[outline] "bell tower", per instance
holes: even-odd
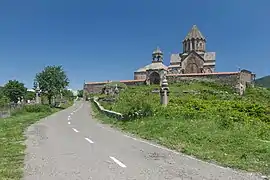
[[[163,60],[163,54],[159,47],[158,47],[153,51],[152,56],[152,63],[159,62],[161,62],[162,64]]]
[[[193,25],[192,28],[185,38],[182,43],[183,45],[183,53],[188,53],[193,50],[197,52],[205,52],[206,50],[206,40],[205,38],[200,31],[196,25]]]

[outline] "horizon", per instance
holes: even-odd
[[[46,2],[39,2],[32,0],[14,2],[6,1],[0,8],[2,24],[0,31],[1,44],[0,55],[1,62],[0,71],[0,85],[4,85],[9,80],[17,80],[24,83],[28,89],[32,89],[34,76],[48,65],[62,65],[70,80],[69,88],[75,90],[82,89],[84,82],[96,82],[110,80],[133,80],[133,73],[139,68],[151,63],[151,53],[157,46],[164,52],[164,64],[169,66],[170,54],[182,52],[182,41],[195,23],[207,40],[207,51],[216,53],[216,72],[231,72],[238,71],[238,67],[249,70],[256,74],[256,79],[270,74],[269,46],[270,36],[266,36],[270,29],[270,25],[266,23],[269,15],[268,9],[270,1],[262,0],[258,3],[241,0],[237,1],[229,0],[225,2],[217,2],[212,0],[200,1],[195,2],[197,6],[191,6],[189,1],[179,2],[175,0],[168,2],[150,0],[146,2],[141,0],[134,2],[128,2],[121,0],[114,2],[95,2],[81,1],[77,3],[47,0]]]

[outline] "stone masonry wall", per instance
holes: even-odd
[[[239,84],[240,74],[241,73],[235,72],[231,72],[233,73],[227,72],[225,73],[210,73],[190,74],[169,75],[167,75],[167,79],[169,83],[173,83],[180,82],[184,80],[200,80],[213,81],[217,81],[231,86],[235,87]]]
[[[105,114],[106,115],[110,117],[111,117],[115,118],[119,120],[123,120],[124,119],[122,114],[117,112],[108,110],[106,109],[101,105],[100,104],[98,101],[98,99],[99,98],[95,97],[91,99],[96,106],[98,110]]]
[[[100,82],[86,83],[84,86],[84,93],[89,93],[91,94],[96,93],[100,93],[105,84],[112,82],[113,81],[110,81],[106,82]],[[127,85],[128,86],[132,86],[141,85],[145,84],[145,80],[127,80],[123,81],[120,81],[118,82],[123,83]]]

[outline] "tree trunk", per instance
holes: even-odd
[[[52,97],[53,96],[49,95],[48,96],[49,105],[53,104],[52,103]]]

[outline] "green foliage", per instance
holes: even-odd
[[[25,105],[21,108],[19,108],[13,111],[12,114],[13,116],[17,115],[15,116],[27,113],[47,113],[52,112],[52,108],[50,106],[46,105],[39,104],[35,104],[33,105]]]
[[[7,84],[5,84],[4,88],[3,86],[3,91],[4,95],[10,99],[11,101],[16,102],[18,101],[18,98],[24,97],[27,91],[27,88],[24,87],[24,84],[16,80],[9,80]]]
[[[149,86],[131,87],[121,93],[116,103],[112,105],[111,109],[118,112],[128,115],[136,113],[150,111],[144,114],[148,116],[152,116],[159,115],[159,116],[166,115],[167,118],[178,118],[182,117],[189,118],[200,116],[207,117],[214,114],[219,115],[236,122],[250,122],[255,121],[270,122],[270,107],[268,103],[270,99],[270,91],[258,88],[249,88],[246,93],[245,96],[241,97],[233,93],[233,91],[230,87],[224,86],[220,86],[216,83],[206,82],[195,82],[191,83],[187,83],[171,85],[170,101],[167,108],[160,108],[159,93],[153,93],[152,90],[159,88],[156,86]]]
[[[5,97],[7,96],[2,95],[2,97],[0,94],[0,108],[5,106],[10,102],[9,98]]]
[[[35,81],[39,83],[40,88],[44,94],[45,92],[48,98],[49,104],[51,104],[52,97],[60,94],[60,91],[65,89],[69,84],[69,81],[65,72],[62,67],[63,66],[46,66],[43,71],[37,74],[36,73]]]
[[[9,98],[5,96],[3,90],[5,88],[1,87],[0,88],[0,108],[4,107],[6,105],[10,102]]]
[[[65,99],[69,100],[73,100],[74,99],[74,95],[72,91],[65,89],[63,91],[62,89],[62,94]]]
[[[35,92],[29,91],[27,91],[25,96],[25,100],[31,100],[35,99],[36,96]]]
[[[83,90],[78,90],[78,92],[77,96],[81,98],[83,97]]]
[[[27,105],[23,107],[23,111],[31,113],[47,112],[51,112],[52,110],[53,109],[49,107],[51,106],[46,105],[37,104],[33,105]]]

